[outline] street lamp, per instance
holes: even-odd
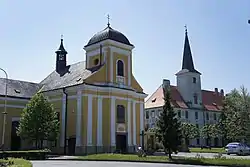
[[[8,79],[8,75],[6,71],[4,69],[0,68],[0,70],[4,72],[5,74],[5,96],[4,105],[3,120],[3,125],[2,140],[2,146],[4,150],[4,144],[5,140],[4,142],[5,136],[5,130],[6,122],[7,108],[7,91]]]

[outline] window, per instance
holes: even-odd
[[[214,114],[213,117],[214,115],[214,120],[217,120],[217,116],[215,112]]]
[[[149,119],[149,111],[146,111],[146,119]]]
[[[197,94],[194,94],[194,104],[198,104],[198,101]]]
[[[185,111],[185,118],[188,119],[188,111]]]
[[[181,112],[182,111],[178,110],[178,117],[181,118]]]
[[[160,115],[162,110],[158,109],[158,118]]]
[[[193,77],[193,83],[196,83],[196,79],[197,78]]]
[[[198,117],[198,112],[195,112],[195,118],[197,121]]]
[[[117,75],[120,76],[124,76],[124,65],[122,60],[118,60],[117,63]]]
[[[99,59],[97,57],[94,61],[94,64],[95,66],[99,64]]]
[[[198,137],[196,140],[197,145],[200,145],[200,139]]]
[[[117,123],[125,123],[125,107],[122,105],[117,105]]]
[[[209,113],[206,113],[206,120],[209,120]]]
[[[153,110],[151,111],[152,117],[153,119],[155,116],[155,111]]]

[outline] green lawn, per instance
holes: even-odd
[[[0,164],[3,162],[14,162],[9,166],[12,167],[32,167],[31,161],[30,163],[29,161],[22,159],[18,159],[10,158],[7,160],[0,159]]]
[[[225,149],[223,148],[214,148],[208,149],[194,148],[189,148],[190,150],[190,152],[201,153],[224,153],[225,151]]]
[[[113,154],[93,154],[95,155],[82,156],[78,158],[81,160],[99,160],[122,161],[128,161],[147,162],[153,162],[172,163],[181,164],[200,165],[209,165],[228,166],[235,166],[233,167],[240,166],[244,166],[244,167],[248,166],[250,167],[250,159],[237,159],[237,162],[235,159],[215,158],[211,159],[201,158],[191,158],[177,157],[173,157],[173,159],[174,160],[170,161],[167,156],[149,156],[141,158],[136,155],[131,155]]]

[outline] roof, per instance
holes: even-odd
[[[67,66],[67,70],[62,74],[57,73],[59,72],[54,71],[47,77],[42,81],[39,84],[43,86],[42,91],[47,91],[72,86],[83,83],[83,79],[84,80],[87,78],[100,68],[102,66],[98,66],[94,68],[90,69],[86,69],[85,64],[86,64],[85,61],[83,61]]]
[[[89,41],[85,47],[90,45],[95,44],[102,41],[109,39],[122,43],[128,45],[133,46],[129,41],[127,37],[123,34],[120,32],[116,30],[115,30],[108,25],[105,29],[95,34]]]
[[[57,51],[55,52],[58,53],[67,54],[67,52],[64,47],[63,43],[63,39],[61,39],[61,42],[59,47]]]
[[[183,57],[182,66],[182,70],[186,69],[187,70],[190,72],[192,72],[200,74],[201,73],[197,71],[194,66],[192,55],[191,49],[188,37],[187,31],[186,29],[185,38],[184,46]]]
[[[12,97],[23,98],[29,98],[33,96],[40,88],[40,85],[38,83],[34,83],[30,82],[16,80],[8,79],[7,86],[7,95]],[[0,78],[0,94],[1,96],[5,96],[5,90],[6,82],[5,78]]]
[[[206,110],[213,111],[221,111],[222,108],[223,96],[220,96],[219,93],[213,92],[215,91],[202,90],[202,96],[203,106],[204,106]],[[161,107],[164,105],[163,94],[163,89],[161,85],[151,96],[145,103],[145,108],[152,108]],[[188,107],[188,106],[185,102],[180,93],[177,89],[177,88],[178,87],[170,85],[171,95],[171,100],[172,106],[176,108],[180,108],[187,109]]]

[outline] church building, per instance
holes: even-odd
[[[164,104],[163,95],[163,89],[165,86],[170,87],[171,98],[171,102],[175,112],[177,113],[177,117],[183,122],[187,122],[191,123],[195,125],[199,128],[207,124],[213,124],[217,122],[219,118],[222,108],[222,103],[224,96],[224,92],[222,88],[219,92],[217,87],[214,91],[208,90],[203,90],[201,87],[201,73],[195,69],[192,54],[187,31],[186,29],[185,35],[184,48],[183,55],[182,66],[181,70],[176,73],[176,80],[177,85],[171,85],[170,80],[164,79],[162,85],[160,85],[156,91],[149,97],[145,103],[145,123],[148,128],[152,128],[156,126],[156,122],[162,110]],[[208,140],[204,139],[202,137],[190,140],[189,145],[194,146],[208,145]],[[215,137],[212,141],[212,146],[222,146],[222,140]]]
[[[39,83],[34,83],[9,79],[7,82],[7,97],[5,97],[5,78],[0,78],[0,108],[1,114],[4,110],[4,102],[7,101],[6,125],[3,129],[3,116],[0,117],[0,134],[5,136],[0,140],[6,150],[16,150],[25,149],[31,145],[24,144],[16,134],[15,128],[18,124],[22,110],[33,95],[39,90],[43,92],[48,98],[58,113],[60,121],[60,133],[58,141],[52,145],[47,144],[54,152],[63,153],[65,145],[67,145],[67,152],[71,154],[78,154],[108,152],[119,150],[126,152],[132,152],[135,146],[142,143],[141,133],[144,128],[144,100],[147,96],[140,85],[135,78],[132,72],[132,51],[134,47],[130,42],[126,36],[112,28],[108,22],[107,27],[93,36],[89,41],[84,48],[86,55],[86,61],[78,62],[74,64],[67,64],[67,60],[70,56],[64,47],[62,38],[59,48],[55,53],[56,59],[56,63],[55,70]]]

